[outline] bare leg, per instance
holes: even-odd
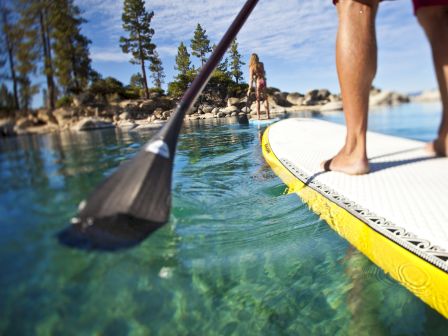
[[[377,61],[377,52],[375,28],[375,19],[379,0],[340,0],[337,4],[339,23],[336,45],[336,62],[344,109],[347,131],[345,143],[343,147],[335,157],[322,163],[322,169],[338,171],[353,175],[369,173],[369,168],[366,151],[366,139],[369,99],[370,91],[373,79],[376,73]]]
[[[270,119],[269,101],[268,96],[266,91],[266,87],[264,90],[265,106],[265,107],[267,114],[267,119]]]
[[[258,83],[256,85],[256,100],[257,106],[256,104],[257,112],[257,117],[259,121],[260,119],[260,95]]]
[[[429,6],[420,8],[417,13],[417,17],[427,36],[431,46],[435,70],[441,96],[443,112],[442,113],[442,118],[438,133],[438,137],[432,143],[427,146],[428,150],[440,156],[448,156],[448,6]]]

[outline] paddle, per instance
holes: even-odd
[[[182,98],[177,109],[168,122],[140,151],[134,158],[123,164],[111,175],[102,182],[85,201],[81,203],[78,216],[72,220],[72,225],[58,234],[59,241],[64,244],[75,247],[112,250],[135,245],[145,239],[149,234],[165,224],[169,217],[171,202],[171,187],[172,171],[177,141],[185,114],[193,105],[207,83],[212,73],[259,0],[248,0],[245,4],[225,34],[209,59]]]

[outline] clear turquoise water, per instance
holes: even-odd
[[[112,253],[80,251],[61,246],[55,236],[76,212],[77,203],[120,163],[133,155],[153,133],[128,133],[109,130],[78,134],[66,134],[0,139],[0,335],[346,335],[447,335],[448,321],[411,294],[350,246],[304,205],[296,195],[285,193],[285,187],[263,161],[259,140],[262,128],[215,121],[186,125],[180,139],[174,172],[172,216],[170,222],[137,247]],[[370,128],[377,131],[423,140],[433,139],[438,124],[440,107],[437,103],[378,109],[371,114]],[[317,117],[338,122],[344,121],[340,113]]]

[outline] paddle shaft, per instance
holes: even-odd
[[[171,117],[169,121],[155,138],[162,140],[167,143],[170,150],[170,156],[174,157],[177,140],[186,112],[189,111],[196,101],[205,86],[208,82],[213,72],[219,63],[232,42],[233,41],[258,2],[258,0],[248,0],[232,23],[207,62],[203,67],[198,75],[194,80],[183,96],[176,111]]]
[[[211,56],[182,98],[177,109],[168,122],[143,148],[134,158],[124,164],[111,175],[103,181],[81,206],[77,217],[72,221],[74,225],[62,232],[59,237],[60,241],[69,246],[87,246],[91,248],[108,249],[116,249],[135,245],[144,239],[152,232],[164,224],[169,218],[171,202],[171,182],[177,139],[186,113],[193,105],[207,83],[211,75],[258,1],[259,0],[248,0],[227,31]]]

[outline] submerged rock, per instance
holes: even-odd
[[[0,136],[8,136],[15,135],[16,133],[14,130],[14,121],[11,119],[3,119],[5,120],[0,120]]]

